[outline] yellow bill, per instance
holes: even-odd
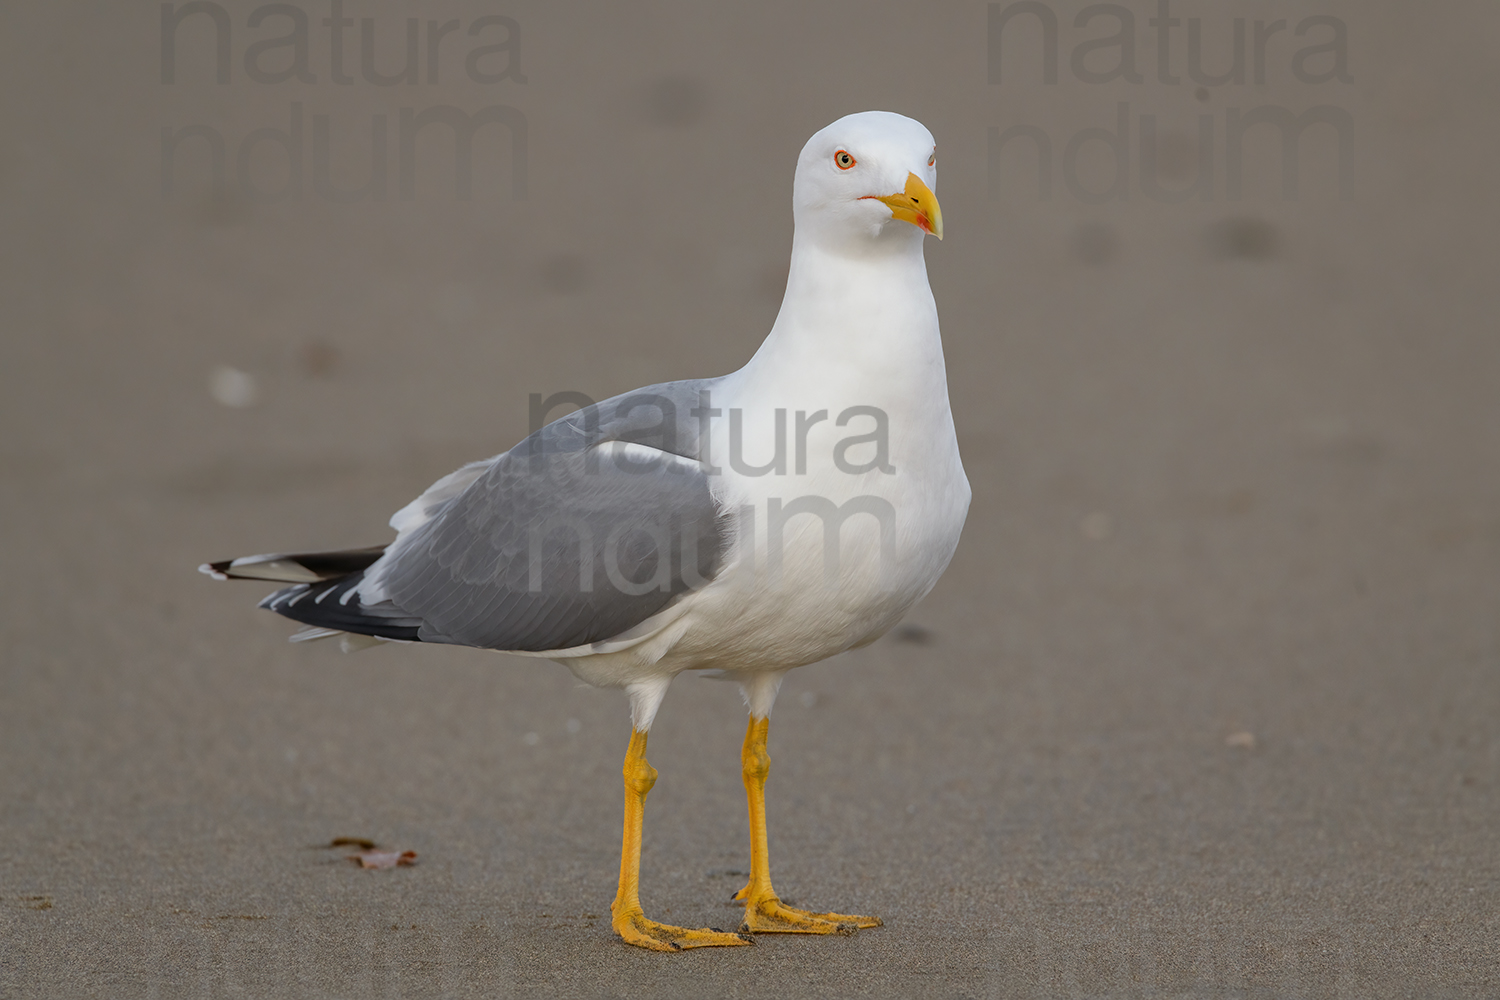
[[[909,173],[904,192],[887,196],[865,196],[871,199],[879,201],[891,208],[894,218],[911,223],[941,240],[943,236],[943,227],[940,207],[936,196],[915,173]]]

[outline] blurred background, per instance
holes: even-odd
[[[1064,996],[1490,996],[1500,989],[1500,607],[1500,346],[1495,335],[1497,74],[1494,5],[1290,2],[654,4],[218,0],[183,4],[9,4],[0,15],[0,524],[0,993],[9,996],[697,995]],[[597,399],[655,381],[722,374],[747,361],[774,320],[787,271],[794,159],[808,135],[843,114],[876,108],[917,117],[935,133],[947,240],[926,244],[974,507],[951,571],[905,626],[874,646],[792,674],[777,707],[769,808],[778,888],[794,903],[884,915],[888,926],[847,940],[761,939],[756,948],[664,958],[623,947],[609,933],[627,716],[621,695],[581,688],[561,666],[456,648],[287,646],[291,624],[253,607],[267,587],[213,584],[193,569],[210,558],[382,543],[389,514],[456,465],[503,451],[527,432],[529,394],[577,390]],[[643,898],[657,920],[729,926],[748,857],[737,752],[743,715],[732,687],[679,678],[653,730]],[[322,846],[344,835],[420,852],[417,867],[363,872]]]

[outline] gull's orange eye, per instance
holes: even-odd
[[[935,166],[936,152],[935,154],[935,148],[929,159],[928,166],[930,167]]]
[[[853,156],[844,150],[838,150],[834,156],[835,162],[839,169],[843,170],[847,170],[853,167],[857,162]]]

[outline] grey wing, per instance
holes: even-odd
[[[697,448],[697,423],[691,412],[708,383],[671,383],[608,400],[547,426],[496,460],[461,493],[438,508],[371,569],[376,589],[394,612],[421,620],[419,638],[502,650],[541,651],[569,648],[612,638],[657,613],[683,593],[713,579],[723,552],[720,512]]]

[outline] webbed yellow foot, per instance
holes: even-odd
[[[653,950],[670,952],[697,947],[752,945],[754,941],[747,934],[726,932],[715,929],[690,929],[661,923],[647,919],[641,910],[632,910],[614,916],[612,923],[614,929],[626,943]]]
[[[802,918],[809,918],[841,924],[852,924],[859,928],[871,928],[884,926],[881,917],[853,915],[828,912],[813,912],[790,906],[773,897],[772,905],[768,906],[765,902],[756,907],[757,912],[768,917],[775,913],[789,913]],[[748,883],[733,895],[732,901],[746,901],[750,896],[752,885]]]
[[[852,935],[860,929],[884,926],[881,918],[825,912],[819,913],[785,905],[773,894],[768,894],[746,905],[745,917],[739,929],[741,933],[799,933]]]

